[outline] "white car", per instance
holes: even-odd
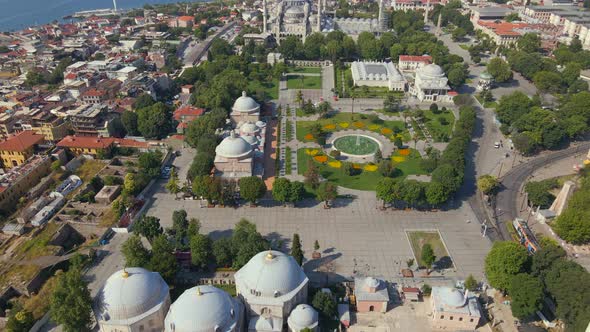
[[[496,149],[500,148],[500,142],[496,142],[495,141],[494,146]]]

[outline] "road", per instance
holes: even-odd
[[[236,25],[236,22],[230,22],[224,26],[216,33],[208,37],[203,41],[199,43],[194,46],[188,46],[185,51],[183,57],[183,62],[185,66],[190,66],[194,65],[205,55],[209,48],[211,44],[211,42]]]

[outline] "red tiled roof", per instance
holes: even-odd
[[[399,61],[403,61],[422,62],[429,63],[432,61],[432,57],[428,55],[417,56],[409,55],[400,55],[399,57]]]
[[[420,293],[420,289],[415,287],[402,287],[402,291],[405,293]]]
[[[114,144],[123,147],[146,148],[150,145],[146,142],[136,141],[137,140],[122,138],[103,137],[89,136],[66,136],[56,145],[60,147],[75,148],[102,149],[107,148]]]
[[[205,110],[201,108],[197,108],[192,106],[182,106],[174,112],[174,119],[178,121],[184,116],[191,116],[196,117],[200,116],[204,114]]]
[[[106,94],[106,91],[102,90],[98,90],[93,88],[90,89],[85,91],[82,95],[85,96],[93,96],[98,97],[102,96]]]
[[[478,23],[481,26],[483,26],[493,30],[496,34],[506,36],[520,36],[522,33],[513,30],[518,29],[522,29],[527,28],[532,26],[526,23],[521,23],[501,22],[497,23],[494,21],[479,20]]]
[[[40,143],[44,141],[44,136],[35,133],[29,130],[30,131],[24,131],[19,133],[14,136],[8,138],[4,141],[0,142],[0,151],[13,151],[22,152],[30,148],[35,145]]]
[[[178,17],[178,20],[181,21],[193,21],[194,19],[194,17],[192,16],[182,16]]]

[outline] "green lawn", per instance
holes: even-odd
[[[319,163],[312,159],[313,157],[308,154],[306,148],[297,150],[298,170],[299,174],[304,174],[308,167],[308,161],[311,160],[319,167],[322,177],[343,187],[360,190],[375,190],[377,183],[384,177],[377,171],[364,171],[365,164],[359,164],[360,167],[359,174],[352,176],[347,175],[340,169],[327,165],[331,162],[336,160],[328,156],[328,163],[324,164]],[[418,152],[414,150],[410,150],[410,155],[403,157],[404,161],[395,161],[400,177],[404,177],[413,174],[427,174],[420,166],[420,162],[421,158]],[[397,151],[393,155],[394,158],[401,157]]]
[[[287,72],[288,73],[312,73],[321,74],[321,68],[319,67],[288,67]]]
[[[321,82],[322,84],[321,76],[313,76],[293,75],[289,75],[287,82],[287,88],[296,90],[301,89],[321,89]]]
[[[287,120],[286,123],[286,137],[285,137],[287,142],[291,141],[293,139],[292,124],[290,120]]]
[[[292,171],[292,152],[290,147],[286,147],[285,150],[285,173],[288,175],[290,175]]]
[[[338,131],[348,129],[363,129],[379,133],[391,139],[392,139],[394,133],[398,133],[402,136],[402,140],[406,142],[412,140],[405,126],[405,123],[401,121],[385,121],[380,119],[375,115],[360,115],[348,113],[338,113],[328,118],[320,119],[316,121],[297,121],[297,139],[302,142],[307,141],[314,141],[304,139],[310,132],[311,125],[318,123],[322,126],[324,131],[329,132]],[[342,125],[349,125],[346,128]],[[356,127],[357,123],[360,127]]]
[[[426,127],[432,136],[435,141],[448,141],[452,134],[453,125],[455,120],[454,114],[449,110],[444,112],[440,111],[439,114],[435,114],[428,110],[424,110],[424,123]],[[446,120],[445,124],[440,124],[439,118]]]
[[[335,86],[336,92],[339,96],[343,97],[366,98],[383,98],[389,95],[396,95],[401,97],[403,96],[403,92],[390,91],[387,87],[354,86],[354,84],[350,67],[348,67],[343,71],[340,69],[335,68]],[[344,93],[342,88],[344,84]]]
[[[419,265],[419,266],[424,267],[421,257],[423,245],[427,243],[431,245],[436,257],[435,265],[436,265],[440,268],[448,268],[453,266],[449,255],[438,232],[434,231],[406,231],[413,251]]]
[[[469,48],[470,46],[466,44],[459,44],[459,47],[465,50],[469,50]]]
[[[262,90],[265,93],[267,98],[270,99],[278,99],[278,81],[274,80],[270,82],[264,82],[253,80],[252,80],[248,82],[248,90],[253,91],[251,92],[255,93]]]
[[[482,99],[479,95],[475,95],[476,99],[482,104],[484,108],[491,108],[495,109],[497,106],[497,102],[495,101],[487,102]]]

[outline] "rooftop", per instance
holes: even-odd
[[[0,142],[0,151],[10,151],[23,152],[40,143],[44,141],[44,136],[35,133],[29,130],[30,131],[24,131],[19,133],[14,136],[8,138],[4,141]]]

